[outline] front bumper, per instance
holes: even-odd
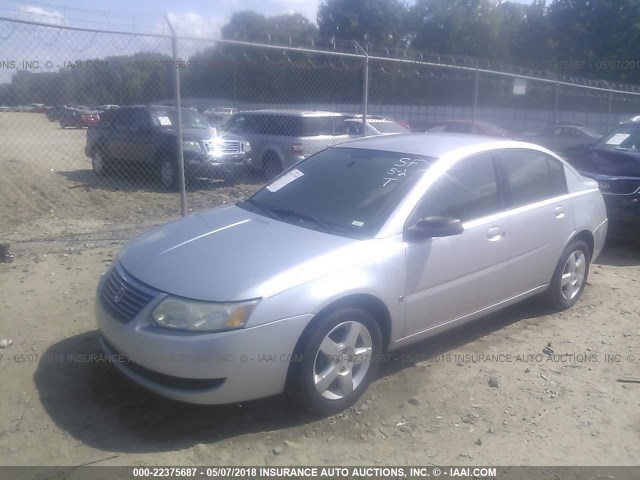
[[[634,223],[640,226],[640,193],[638,193],[627,195],[619,195],[602,193],[605,203],[608,217],[612,222],[619,221]]]
[[[265,324],[232,331],[213,333],[200,333],[172,330],[155,326],[150,318],[151,311],[164,296],[160,295],[153,300],[130,321],[126,323],[114,317],[104,306],[98,293],[96,304],[96,316],[101,347],[112,358],[121,358],[111,363],[128,377],[145,388],[163,396],[190,403],[205,404],[220,404],[240,402],[279,394],[283,392],[290,363],[298,360],[292,353],[302,332],[312,318],[311,314],[282,319]],[[103,280],[99,288],[101,292]]]
[[[195,155],[193,156],[185,154],[185,167],[191,174],[205,176],[217,175],[223,173],[233,173],[251,167],[253,163],[252,157],[245,154],[235,154],[218,156],[206,155]]]

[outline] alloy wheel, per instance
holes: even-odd
[[[561,286],[563,297],[567,300],[571,300],[579,293],[584,282],[586,267],[586,258],[584,254],[581,250],[576,250],[570,254],[564,266],[560,284]]]
[[[328,400],[337,400],[349,396],[363,381],[371,364],[373,344],[371,334],[364,324],[354,321],[347,321],[337,325],[327,334],[321,343],[315,357],[313,369],[313,382],[318,393]]]

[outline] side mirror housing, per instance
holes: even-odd
[[[406,241],[417,241],[437,237],[445,237],[459,235],[463,233],[464,229],[461,219],[446,217],[437,217],[433,216],[421,219],[412,226],[406,229],[404,236]]]

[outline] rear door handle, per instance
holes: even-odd
[[[496,226],[494,226],[489,229],[487,233],[487,236],[490,241],[497,241],[501,239],[505,234],[500,227]]]
[[[555,216],[558,218],[564,218],[565,214],[564,209],[562,206],[559,206],[555,207]]]

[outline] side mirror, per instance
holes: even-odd
[[[461,220],[448,217],[437,217],[433,216],[421,219],[414,225],[408,228],[405,232],[405,240],[414,241],[437,237],[445,237],[463,234],[464,228]]]

